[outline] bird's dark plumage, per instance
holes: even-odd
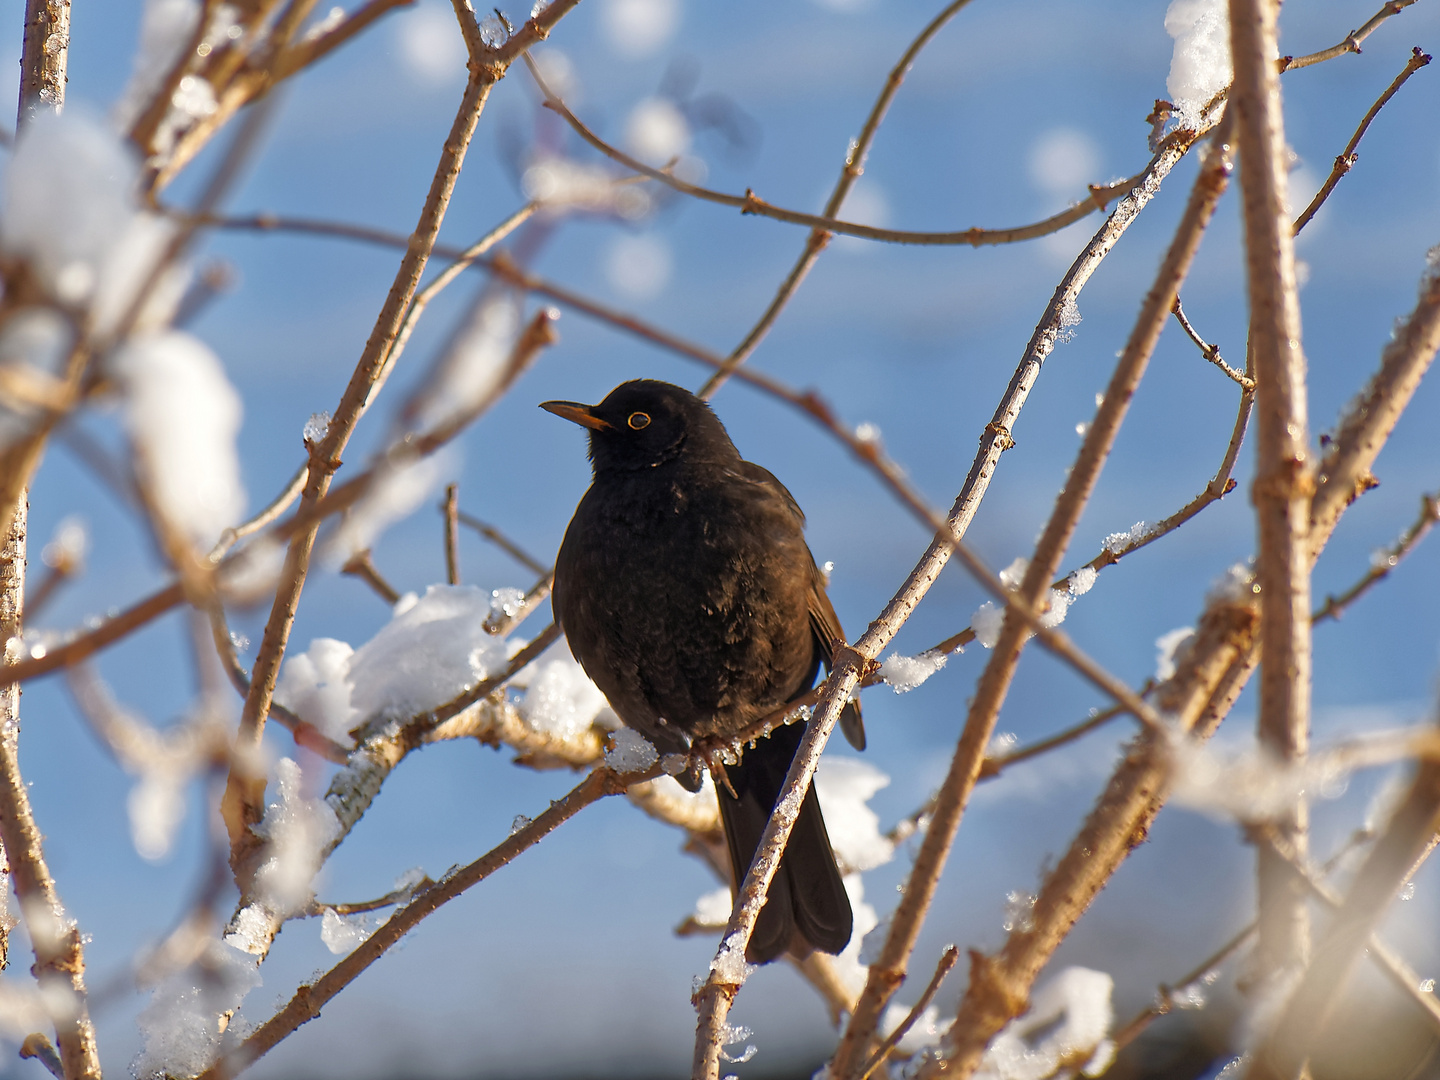
[[[804,516],[788,490],[765,469],[743,460],[707,403],[681,388],[651,379],[623,383],[597,406],[548,401],[541,407],[589,428],[594,478],[568,528],[556,561],[552,604],[573,653],[624,722],[648,738],[661,753],[685,753],[694,738],[731,735],[809,689],[843,633],[803,534]],[[786,952],[841,951],[851,936],[852,915],[813,788],[806,797],[746,954],[752,962],[767,962]],[[727,773],[734,795],[719,785],[720,808],[737,885],[748,869],[803,732],[796,724],[758,741]],[[858,704],[850,703],[840,718],[847,737],[858,749],[865,745]]]

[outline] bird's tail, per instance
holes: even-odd
[[[807,791],[779,867],[747,948],[747,960],[758,965],[775,959],[788,950],[802,957],[814,950],[835,954],[842,951],[851,937],[853,918],[848,897],[833,854],[819,804],[813,786]],[[718,787],[719,803],[737,888],[748,870],[805,729],[799,724],[780,728],[745,752],[740,763],[726,770],[735,794]]]

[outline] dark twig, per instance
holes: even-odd
[[[341,568],[340,573],[356,577],[368,584],[379,596],[392,606],[400,599],[400,594],[379,572],[373,561],[370,549],[367,548],[354,554]]]
[[[1297,235],[1311,219],[1339,182],[1358,161],[1357,147],[1370,124],[1381,109],[1416,71],[1430,63],[1432,57],[1415,47],[1405,67],[1369,109],[1344,150],[1336,157],[1329,176],[1306,208],[1296,220],[1292,228]]]
[[[496,545],[528,569],[539,575],[546,576],[551,572],[549,567],[543,564],[493,526],[484,522],[470,514],[460,511],[457,515],[458,522],[472,529],[485,539]]]
[[[447,485],[444,502],[441,507],[444,518],[444,548],[447,582],[452,586],[460,584],[459,554],[458,484],[452,483]]]

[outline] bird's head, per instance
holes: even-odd
[[[633,380],[617,387],[596,406],[564,401],[546,401],[539,407],[589,429],[590,457],[597,473],[647,469],[678,458],[732,460],[739,456],[720,421],[704,401],[679,386],[655,380]]]

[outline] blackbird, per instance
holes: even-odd
[[[569,524],[555,563],[552,606],[574,655],[623,721],[651,741],[661,754],[686,753],[696,738],[729,736],[813,687],[820,664],[830,665],[833,644],[844,635],[803,535],[804,515],[788,490],[767,470],[743,459],[707,403],[678,386],[651,379],[621,383],[597,406],[551,400],[540,407],[588,428],[593,480]],[[852,914],[813,787],[805,798],[746,952],[751,963],[767,963],[788,951],[802,958],[812,950],[839,953],[852,936]],[[716,787],[736,888],[747,872],[804,732],[793,724],[757,741]],[[850,702],[840,720],[851,745],[865,748],[858,703]],[[701,784],[698,770],[677,778],[693,791]]]

